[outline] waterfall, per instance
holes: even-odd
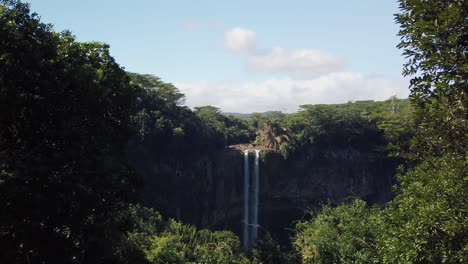
[[[243,224],[242,222],[243,230],[243,245],[246,249],[250,246],[249,235],[249,154],[248,150],[244,150],[244,181],[243,190],[244,194],[243,207]]]
[[[258,217],[259,195],[259,154],[260,150],[255,149],[255,153],[254,174],[252,186],[253,188],[253,192],[254,193],[250,194],[249,161],[249,151],[244,149],[244,176],[243,180],[244,182],[243,189],[244,195],[243,203],[242,238],[242,243],[245,248],[249,248],[256,244],[258,237]],[[250,203],[252,198],[252,208],[249,208]],[[251,198],[248,196],[252,196]]]
[[[255,152],[254,174],[254,181],[253,185],[254,185],[253,206],[253,215],[252,226],[253,224],[251,239],[251,243],[254,244],[257,242],[258,236],[258,216],[259,194],[259,152],[261,151],[256,149]]]

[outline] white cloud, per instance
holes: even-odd
[[[266,54],[251,56],[248,60],[248,67],[253,70],[274,73],[284,73],[292,77],[306,78],[306,77],[322,75],[340,70],[344,64],[344,60],[334,55],[328,54],[319,50],[311,49],[302,49],[290,51],[279,47],[276,47]]]
[[[221,108],[222,111],[247,113],[274,110],[289,112],[296,112],[301,104],[330,104],[361,100],[384,100],[394,95],[400,98],[406,98],[408,94],[408,80],[401,77],[392,77],[380,75],[367,75],[359,73],[344,71],[344,60],[338,56],[314,49],[308,49],[288,50],[277,47],[263,53],[256,49],[256,32],[248,29],[237,27],[225,32],[225,48],[233,51],[246,53],[246,63],[249,70],[256,72],[272,73],[276,76],[285,76],[281,78],[273,78],[260,82],[251,81],[237,82],[227,81],[221,82],[201,81],[189,83],[178,83],[174,84],[186,95],[186,104],[191,107],[206,105],[211,105]]]
[[[225,40],[224,42],[225,48],[233,51],[250,53],[255,51],[256,47],[256,32],[245,28],[236,27],[230,30],[225,33]]]
[[[331,73],[307,80],[300,80],[288,78],[280,79],[272,79],[261,82],[248,82],[244,83],[232,82],[217,82],[202,81],[191,83],[178,83],[174,84],[186,95],[186,102],[188,106],[212,105],[220,108],[226,112],[241,112],[245,113],[278,110],[292,112],[298,110],[299,105],[307,104],[340,103],[359,100],[384,100],[395,94],[400,98],[406,98],[408,94],[408,81],[401,77],[372,76],[349,72],[342,72],[338,73]]]
[[[300,49],[289,51],[280,47],[273,48],[267,52],[259,52],[256,47],[256,32],[245,28],[236,27],[230,30],[225,33],[225,40],[224,44],[226,49],[233,51],[246,53],[249,55],[246,60],[247,68],[252,71],[270,73],[279,73],[297,79],[307,79],[314,78],[321,75],[341,70],[344,65],[344,60],[337,56],[314,49]]]

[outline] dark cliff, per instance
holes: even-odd
[[[281,240],[287,239],[288,229],[298,220],[302,218],[306,210],[314,210],[322,203],[339,203],[357,197],[372,203],[384,203],[392,198],[391,187],[393,183],[397,162],[387,157],[385,152],[368,149],[358,149],[351,147],[317,147],[311,146],[304,151],[292,155],[285,159],[279,154],[265,151],[261,152],[259,213],[260,235],[268,231]],[[150,157],[135,161],[136,166],[144,176],[144,189],[140,197],[146,205],[157,209],[166,215],[203,228],[220,229],[228,229],[240,234],[243,196],[243,153],[232,149],[227,149],[193,159],[175,162],[161,158],[158,162],[152,162]],[[250,165],[252,168],[254,157],[251,153]]]

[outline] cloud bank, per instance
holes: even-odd
[[[326,74],[316,78],[307,80],[291,79],[293,78],[272,79],[261,82],[218,82],[202,81],[191,83],[178,83],[174,84],[187,96],[186,104],[191,107],[205,105],[212,105],[220,108],[226,112],[239,112],[243,113],[262,112],[272,110],[278,110],[286,112],[296,112],[301,104],[322,104],[345,103],[349,101],[366,100],[384,100],[395,94],[398,98],[404,98],[408,96],[408,81],[401,77],[393,78],[382,76],[370,75],[348,72]]]
[[[191,107],[206,105],[212,105],[220,108],[226,112],[239,112],[243,113],[260,112],[275,110],[286,112],[296,112],[301,104],[330,104],[361,100],[384,100],[394,95],[400,98],[406,98],[408,94],[408,81],[402,77],[390,77],[382,75],[371,75],[344,71],[345,62],[341,57],[316,49],[305,49],[289,50],[279,47],[272,48],[265,51],[257,51],[257,35],[255,31],[244,28],[237,27],[225,32],[224,46],[227,50],[245,54],[245,67],[252,73],[267,73],[277,77],[258,82],[250,81],[235,81],[213,82],[207,80],[188,83],[174,83],[186,96],[186,104]]]
[[[290,51],[279,47],[276,47],[266,54],[257,54],[249,58],[247,63],[249,68],[258,71],[276,73],[285,73],[292,76],[315,76],[329,73],[341,70],[344,65],[344,60],[337,56],[326,53],[319,50],[309,49],[302,49]]]

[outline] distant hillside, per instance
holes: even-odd
[[[233,116],[242,119],[250,119],[252,116],[257,115],[264,117],[272,115],[272,114],[281,113],[280,111],[266,111],[268,112],[256,113],[258,112],[250,113],[245,113],[227,112],[222,112],[223,115],[228,116]]]
[[[264,112],[243,113],[231,112],[222,112],[221,114],[225,116],[234,116],[234,117],[247,120],[252,118],[254,116],[267,117],[271,117],[277,115],[287,115],[292,113],[284,113],[280,111],[268,111]],[[365,100],[350,101],[346,103],[330,104],[307,104],[299,107],[301,108],[298,111],[304,110],[303,106],[322,106],[339,107],[337,108],[344,107],[348,107],[352,105],[356,106],[360,106],[371,105],[375,103],[390,102],[392,101],[392,99],[388,99],[383,101]],[[403,102],[408,103],[408,98],[401,99],[394,97],[395,102]]]

